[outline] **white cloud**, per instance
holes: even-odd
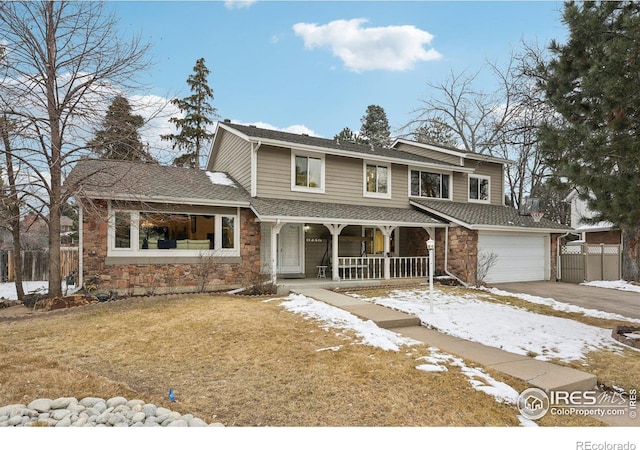
[[[257,2],[257,0],[226,0],[225,3],[225,7],[228,9],[238,9],[247,8],[251,6],[253,4]]]
[[[291,125],[287,127],[277,127],[271,124],[263,122],[255,122],[247,123],[235,120],[232,120],[232,123],[236,123],[240,125],[254,125],[259,128],[267,129],[268,130],[281,131],[296,134],[305,134],[310,136],[319,137],[315,132],[304,125]]]
[[[340,58],[348,69],[355,72],[374,70],[405,71],[413,68],[418,61],[430,61],[440,59],[442,55],[433,49],[423,48],[432,41],[434,35],[410,25],[365,28],[366,19],[359,18],[350,20],[337,20],[324,25],[308,23],[298,23],[293,26],[295,34],[303,38],[305,48],[310,49],[326,47],[330,47],[334,55]]]

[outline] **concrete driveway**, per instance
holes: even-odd
[[[619,314],[631,318],[640,319],[640,293],[631,292],[559,282],[519,282],[515,283],[498,283],[491,286],[513,293],[521,293],[548,298],[552,298],[558,301],[575,305],[586,308]]]

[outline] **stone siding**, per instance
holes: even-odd
[[[240,218],[240,257],[209,257],[205,256],[144,258],[144,263],[131,258],[131,263],[124,262],[128,257],[113,258],[116,262],[111,262],[107,256],[107,234],[108,230],[107,203],[97,201],[83,211],[83,278],[84,282],[97,273],[100,278],[99,291],[113,289],[122,294],[150,294],[211,291],[251,285],[260,275],[260,227],[254,214],[249,209],[241,209]]]

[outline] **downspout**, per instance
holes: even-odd
[[[449,226],[445,227],[445,249],[444,270],[445,274],[453,278],[466,288],[468,287],[468,284],[464,282],[459,278],[450,272],[449,273],[448,266],[448,232]]]

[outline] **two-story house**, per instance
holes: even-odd
[[[556,266],[554,233],[565,233],[567,228],[545,219],[534,218],[504,205],[504,167],[510,161],[438,146],[397,139],[391,148],[380,148],[223,122],[219,123],[205,171],[117,161],[80,161],[69,178],[69,187],[78,191],[83,205],[84,273],[106,272],[117,288],[154,281],[166,290],[177,282],[181,290],[199,284],[203,255],[211,258],[210,283],[239,284],[242,278],[260,270],[275,279],[289,278],[368,279],[414,278],[427,276],[426,240],[435,239],[436,273],[454,277],[466,283],[475,283],[478,262],[491,253],[497,256],[484,281],[493,282],[554,279]]]

